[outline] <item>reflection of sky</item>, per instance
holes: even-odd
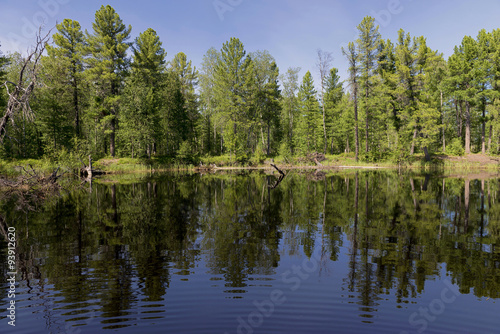
[[[275,58],[282,74],[289,67],[301,67],[303,76],[309,69],[317,82],[316,53],[317,48],[332,52],[335,60],[332,65],[339,68],[339,75],[345,80],[347,65],[339,47],[355,39],[355,28],[365,16],[370,15],[376,18],[381,28],[382,37],[397,41],[397,31],[402,28],[413,36],[426,36],[430,48],[442,51],[447,58],[453,51],[453,47],[461,42],[465,35],[476,36],[479,30],[483,28],[490,31],[498,27],[498,14],[500,10],[500,2],[493,0],[476,1],[458,0],[454,2],[422,0],[370,0],[348,1],[316,0],[312,1],[290,0],[226,0],[154,1],[111,0],[106,2],[115,8],[125,24],[133,25],[132,38],[150,27],[158,32],[170,59],[181,50],[199,67],[203,56],[210,47],[218,49],[231,37],[240,37],[248,52],[267,49]],[[0,0],[0,42],[2,51],[25,51],[33,41],[33,35],[40,22],[45,21],[48,28],[67,18],[79,21],[83,28],[91,31],[95,12],[104,2],[93,0],[86,1],[70,0]]]

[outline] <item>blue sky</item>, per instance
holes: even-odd
[[[358,0],[343,1],[337,0],[166,0],[161,1],[111,0],[106,2],[93,0],[0,0],[0,50],[5,53],[17,51],[25,52],[34,39],[34,28],[44,21],[46,30],[66,18],[79,21],[83,28],[91,31],[95,13],[102,5],[111,4],[126,24],[132,25],[132,40],[140,33],[150,27],[157,31],[167,52],[167,58],[172,59],[176,53],[183,51],[198,68],[203,56],[210,47],[218,49],[231,37],[237,37],[243,42],[247,51],[268,50],[275,58],[282,74],[289,67],[302,67],[301,76],[309,69],[317,80],[316,57],[317,48],[333,53],[334,60],[332,66],[339,68],[341,77],[346,78],[347,64],[341,53],[341,46],[355,39],[355,28],[364,16],[371,15],[378,21],[383,38],[396,39],[398,30],[402,28],[413,36],[425,36],[430,47],[443,53],[447,58],[453,51],[453,47],[461,42],[465,35],[476,36],[480,29],[492,30],[500,27],[500,1],[494,0]]]

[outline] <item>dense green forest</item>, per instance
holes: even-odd
[[[167,157],[195,164],[200,157],[225,155],[235,162],[279,156],[291,158],[313,152],[332,154],[348,153],[363,161],[402,160],[416,153],[424,153],[427,158],[433,153],[461,154],[475,152],[498,154],[500,149],[500,83],[500,29],[479,32],[476,38],[465,36],[448,60],[427,46],[425,37],[414,37],[400,29],[397,41],[383,39],[373,18],[367,16],[358,26],[358,38],[341,51],[349,64],[348,81],[343,83],[327,52],[318,52],[318,62],[299,79],[300,67],[281,70],[269,51],[248,52],[238,38],[232,38],[219,49],[212,48],[207,51],[198,70],[182,51],[167,62],[167,53],[154,29],[147,29],[131,42],[131,26],[126,25],[110,5],[98,9],[90,32],[81,28],[79,22],[67,18],[57,25],[50,43],[35,69],[37,81],[29,102],[34,118],[17,112],[1,130],[0,159],[46,157],[58,160],[61,156],[126,157]],[[0,93],[0,108],[6,110],[9,86],[23,81],[18,76],[27,58],[16,53],[0,56],[0,79],[3,84]],[[316,86],[311,71],[320,73],[321,82]]]

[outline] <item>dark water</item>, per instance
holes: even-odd
[[[48,198],[33,212],[26,212],[16,199],[6,198],[0,201],[2,217],[0,249],[0,333],[13,333],[359,333],[500,333],[500,179],[474,180],[378,172],[347,172],[329,175],[292,172],[274,189],[276,177],[256,172],[212,175],[168,174],[131,181],[93,183],[92,189],[64,192],[60,198]],[[16,231],[16,258],[15,327],[9,326],[9,298],[7,233],[9,226]]]

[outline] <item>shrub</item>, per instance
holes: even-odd
[[[461,156],[464,155],[464,149],[461,142],[460,138],[454,138],[446,147],[446,154],[449,155]]]

